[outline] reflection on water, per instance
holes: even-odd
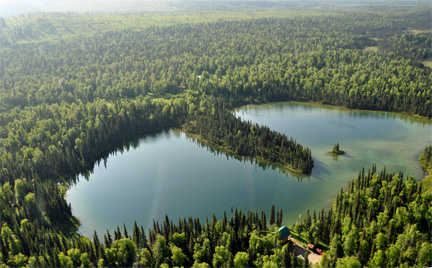
[[[308,175],[296,172],[293,172],[279,165],[262,160],[257,159],[253,157],[247,157],[226,152],[210,146],[200,141],[194,137],[186,135],[188,140],[195,144],[201,148],[205,148],[209,152],[215,155],[225,155],[228,160],[235,160],[244,163],[249,163],[264,170],[275,170],[282,174],[296,178],[300,181],[305,178],[309,178]]]
[[[342,110],[331,107],[297,103],[278,103],[258,106],[247,106],[237,110],[236,114],[246,120],[266,125],[272,129],[286,134],[311,149],[314,161],[311,177],[301,178],[276,166],[249,158],[227,155],[174,130],[165,130],[126,141],[106,153],[96,162],[94,167],[81,175],[80,180],[67,191],[67,199],[72,205],[73,212],[81,221],[80,233],[92,237],[94,229],[102,234],[124,224],[130,228],[135,220],[146,228],[151,227],[153,220],[163,221],[166,213],[174,220],[192,215],[203,219],[215,213],[218,218],[233,205],[244,210],[269,210],[273,203],[284,211],[284,224],[294,223],[307,209],[318,210],[329,205],[333,197],[354,178],[364,166],[366,170],[376,163],[378,170],[383,168],[395,172],[402,171],[419,179],[424,175],[417,158],[426,145],[431,144],[431,122],[393,113]],[[338,141],[347,154],[335,158],[328,153]]]
[[[76,185],[79,181],[80,176],[88,181],[90,177],[94,172],[94,167],[100,167],[101,163],[103,163],[104,168],[107,168],[108,159],[112,156],[116,157],[119,153],[121,154],[129,152],[131,149],[135,150],[139,148],[141,144],[145,144],[148,142],[152,143],[158,139],[159,135],[165,135],[165,137],[169,137],[171,135],[168,128],[159,131],[149,132],[141,136],[134,137],[124,140],[120,143],[115,145],[111,148],[103,152],[99,158],[94,162],[93,166],[77,174],[73,174],[69,176],[69,180],[68,184],[72,184]],[[174,136],[177,133],[173,133]]]

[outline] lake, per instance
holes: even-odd
[[[308,209],[320,211],[322,207],[327,208],[336,194],[358,175],[363,166],[366,170],[376,163],[378,171],[385,166],[388,170],[412,175],[419,180],[425,175],[417,159],[426,146],[432,144],[432,122],[393,113],[345,110],[334,107],[292,102],[245,106],[235,110],[236,115],[256,123],[266,125],[272,129],[286,134],[311,149],[315,164],[311,176],[301,179],[278,168],[248,159],[228,156],[205,146],[172,129],[146,135],[136,140],[136,146],[110,154],[105,165],[95,166],[88,180],[81,176],[79,182],[68,190],[66,198],[72,206],[73,214],[81,220],[80,233],[91,238],[95,229],[101,238],[108,228],[111,234],[116,227],[126,225],[131,233],[134,220],[146,228],[151,228],[154,219],[162,223],[166,213],[174,222],[189,215],[200,218],[204,223],[206,215],[211,219],[213,213],[220,219],[224,210],[231,216],[231,205],[245,210],[265,209],[269,218],[270,207],[274,202],[276,209],[283,208],[283,223],[294,224],[300,214],[304,215]],[[333,157],[327,154],[337,141],[346,154],[338,157]]]

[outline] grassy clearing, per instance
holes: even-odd
[[[303,235],[298,233],[293,230],[295,228],[289,228],[292,236],[303,245],[304,248],[307,248],[307,244],[312,243],[307,240],[306,236]],[[322,242],[319,242],[316,246],[321,249],[326,251],[327,249],[328,251],[328,246]],[[291,225],[290,227],[292,227]]]
[[[378,46],[367,46],[369,47],[365,47],[364,50],[367,51],[378,52],[379,50]]]
[[[405,32],[415,34],[430,33],[432,33],[432,30],[428,29],[429,30],[424,30],[416,29],[408,28],[408,29],[403,32]]]
[[[422,61],[421,63],[425,66],[431,68],[432,68],[432,60],[428,60],[430,61]]]

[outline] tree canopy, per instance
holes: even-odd
[[[78,223],[65,199],[66,189],[80,173],[89,174],[93,166],[120,143],[139,134],[175,126],[200,135],[209,142],[235,154],[257,157],[309,174],[313,165],[310,149],[291,138],[261,126],[235,118],[228,110],[244,104],[294,100],[316,102],[353,108],[401,112],[431,118],[431,69],[421,63],[431,59],[429,21],[432,8],[419,2],[407,7],[391,5],[371,10],[367,7],[358,10],[342,9],[338,12],[320,11],[292,13],[288,17],[259,12],[255,18],[240,12],[216,15],[206,21],[200,12],[190,16],[154,14],[124,15],[35,14],[11,19],[0,18],[0,208],[1,217],[0,264],[11,266],[68,267],[72,266],[101,267],[184,265],[189,266],[307,266],[309,262],[290,256],[288,247],[283,247],[268,230],[266,212],[235,210],[232,217],[219,220],[214,217],[203,225],[198,218],[183,218],[176,225],[167,217],[162,225],[157,222],[147,231],[136,223],[129,234],[126,228],[108,231],[100,239],[96,232],[92,240],[73,232]],[[374,166],[367,174],[362,170],[358,178],[337,196],[328,211],[309,213],[294,228],[311,242],[319,242],[328,246],[321,266],[431,266],[431,192],[408,176],[376,171]],[[420,160],[430,168],[431,150],[428,146]],[[275,219],[273,207],[269,224],[282,224],[282,208]]]

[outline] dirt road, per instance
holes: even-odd
[[[302,243],[291,236],[290,239],[294,244],[296,252],[301,255],[305,257],[305,253],[308,252],[308,258],[309,262],[313,264],[317,263],[321,261],[322,256],[311,251],[303,247]]]

